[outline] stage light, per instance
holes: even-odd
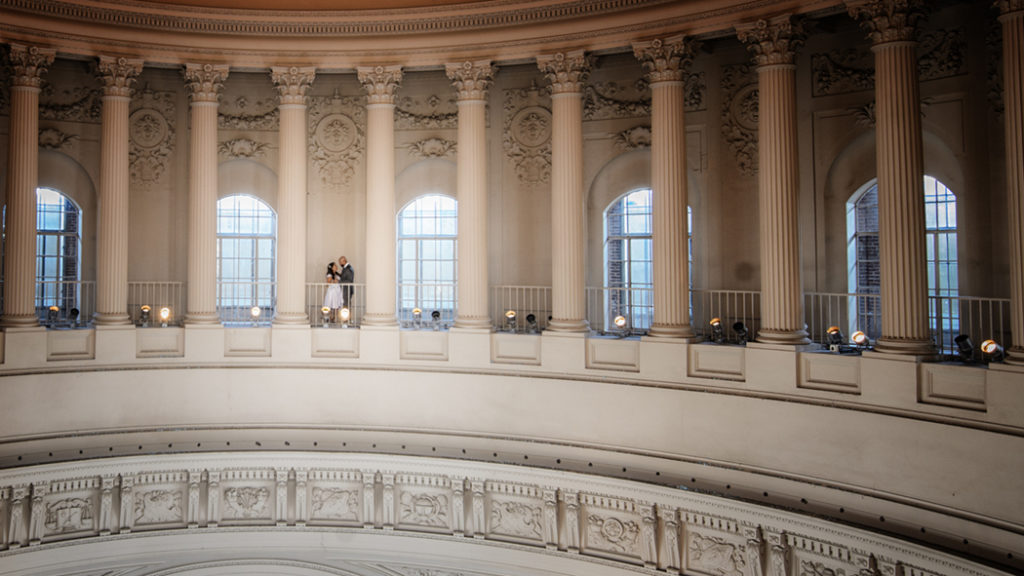
[[[622,315],[619,315],[614,318],[613,322],[617,332],[622,336],[627,336],[629,332],[628,323],[626,317]]]
[[[342,307],[339,312],[340,317],[343,327],[347,328],[350,318],[351,313],[349,307]]]
[[[516,322],[517,314],[515,310],[510,310],[505,311],[506,325],[506,329],[511,332],[515,332],[516,328]]]
[[[1004,348],[992,339],[988,339],[983,341],[980,348],[987,362],[999,362],[1003,360],[1004,356]]]
[[[709,322],[712,330],[712,338],[711,338],[714,343],[722,343],[724,340],[724,334],[720,318],[716,317]]]
[[[827,330],[827,339],[830,351],[839,353],[841,351],[841,347],[844,341],[844,338],[840,329],[836,326],[830,326]]]
[[[329,307],[325,306],[321,308],[322,322],[322,326],[329,326],[330,322],[330,313],[331,311]]]
[[[851,341],[856,345],[858,349],[862,350],[868,347],[869,343],[869,340],[866,334],[862,331],[859,330],[854,332],[851,336]]]
[[[142,327],[148,327],[149,325],[151,311],[151,307],[148,305],[144,305],[140,307],[140,323]]]
[[[534,333],[538,332],[539,327],[537,322],[536,315],[531,313],[526,316],[526,320],[528,325],[528,329],[530,333]]]
[[[161,327],[167,327],[169,319],[171,318],[171,309],[168,307],[161,307],[159,314],[161,321]]]
[[[745,345],[747,341],[748,335],[748,329],[742,321],[738,321],[733,324],[732,329],[736,334],[737,340],[740,344]]]
[[[78,308],[72,308],[69,312],[69,318],[73,327],[77,327],[79,322],[80,312]]]
[[[49,324],[55,324],[57,320],[59,312],[59,306],[53,305],[49,307],[47,315],[47,320]]]
[[[431,312],[432,325],[434,331],[439,331],[440,327],[440,320],[441,314],[439,310],[435,310]]]
[[[253,325],[254,326],[258,325],[259,318],[261,314],[261,310],[259,306],[254,306],[250,308],[250,313]]]
[[[960,334],[953,339],[957,347],[958,358],[964,363],[972,363],[974,360],[974,345],[969,335],[965,334]]]

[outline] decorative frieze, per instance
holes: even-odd
[[[236,98],[227,100],[218,107],[218,127],[222,129],[245,131],[263,131],[276,132],[279,128],[279,118],[280,114],[277,105],[276,98],[269,98],[252,100],[244,94]]]
[[[957,29],[943,29],[923,32],[919,38],[918,76],[920,81],[925,81],[961,75],[967,73],[967,44],[964,31],[961,27]]]
[[[506,90],[503,108],[505,116],[505,123],[503,133],[503,148],[507,157],[513,164],[519,181],[528,185],[535,185],[550,182],[551,172],[551,148],[552,118],[549,99],[534,85],[528,89]]]
[[[162,182],[163,176],[167,170],[175,144],[174,122],[176,113],[175,94],[171,92],[155,92],[146,87],[138,97],[132,99],[129,121],[129,161],[130,179],[132,190],[149,191]]]
[[[99,123],[101,119],[103,91],[97,88],[77,86],[58,90],[53,84],[47,83],[42,89],[40,94],[39,117],[44,120],[84,123]]]
[[[308,101],[309,145],[309,157],[319,177],[324,190],[334,192],[346,189],[350,186],[355,170],[365,153],[366,141],[365,135],[366,111],[359,98],[351,97],[343,97],[336,91],[332,97],[310,97]]]
[[[706,574],[718,576],[746,576],[747,561],[745,547],[721,536],[705,535],[692,531],[688,536],[688,541],[686,558],[688,571],[695,573]]]
[[[39,129],[39,147],[48,150],[70,150],[79,137],[75,134],[67,134],[56,128],[48,127]]]
[[[485,487],[490,499],[488,514],[487,532],[490,537],[506,538],[517,541],[523,540],[539,544],[544,543],[545,533],[545,513],[540,491],[537,487],[495,482],[488,482]]]
[[[731,150],[741,172],[746,175],[753,175],[758,169],[758,88],[757,77],[754,67],[749,64],[723,66],[721,84],[723,95],[723,106],[721,116],[722,134],[724,140]]]
[[[456,156],[457,147],[457,143],[452,141],[441,138],[432,137],[414,142],[407,145],[406,148],[410,155],[420,159],[451,157]]]
[[[218,148],[219,155],[227,159],[252,158],[260,158],[265,157],[269,144],[242,137],[230,139],[219,143]]]
[[[406,527],[447,531],[451,531],[451,495],[450,480],[444,477],[400,474],[395,477],[395,485],[399,495],[396,504],[398,510],[397,525]]]

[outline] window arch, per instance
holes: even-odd
[[[217,202],[217,247],[218,311],[223,322],[251,322],[250,309],[255,306],[261,308],[260,322],[268,322],[272,317],[276,302],[276,214],[266,203],[252,196],[240,194],[224,197]]]
[[[36,280],[35,303],[37,314],[44,318],[50,306],[57,306],[63,313],[81,305],[80,271],[81,263],[81,228],[82,216],[80,208],[71,198],[52,188],[37,188],[36,225]]]
[[[941,347],[949,348],[959,329],[959,307],[955,300],[958,296],[957,211],[956,198],[952,191],[936,178],[925,175],[923,182],[923,199],[925,210],[926,248],[930,325]],[[878,235],[878,211],[877,180],[872,180],[847,203],[848,261],[848,280],[850,292],[867,295],[879,294],[881,286]],[[880,298],[872,297],[855,297],[850,307],[851,319],[856,329],[864,330],[871,338],[877,338],[881,333]]]
[[[611,203],[605,211],[605,240],[604,244],[605,260],[605,329],[609,329],[612,319],[619,315],[626,317],[633,330],[649,330],[653,315],[652,191],[648,188],[631,191],[624,194]]]
[[[397,217],[397,245],[398,309],[400,318],[407,321],[412,318],[413,308],[422,309],[425,320],[435,310],[440,312],[442,322],[448,323],[454,320],[456,302],[457,256],[457,203],[454,198],[437,193],[418,197],[402,208]]]

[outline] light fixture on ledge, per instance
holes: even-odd
[[[79,324],[80,312],[78,308],[71,308],[69,312],[69,320],[73,328],[77,328]]]
[[[715,317],[711,319],[710,324],[712,332],[711,339],[713,343],[719,344],[724,341],[724,334],[720,318]]]
[[[980,348],[983,353],[984,357],[987,362],[1001,362],[1004,357],[1004,348],[993,339],[988,339],[983,341]]]
[[[171,309],[168,307],[161,307],[159,314],[161,322],[161,327],[168,327],[168,322],[171,317]]]
[[[536,314],[531,313],[526,316],[526,320],[528,327],[528,331],[531,333],[538,333],[539,329],[536,317]]]
[[[853,332],[851,336],[851,342],[855,345],[858,350],[863,350],[868,348],[870,343],[867,335],[862,331],[858,330]]]
[[[420,328],[422,320],[422,311],[419,307],[412,309],[413,324],[414,328]]]
[[[627,336],[629,332],[628,326],[628,322],[625,316],[619,315],[614,318],[613,322],[617,332],[621,336]]]
[[[58,317],[59,311],[59,307],[55,305],[51,305],[48,309],[47,316],[47,320],[48,324],[52,325],[56,323]]]
[[[254,306],[250,308],[250,313],[253,325],[253,326],[257,326],[261,313],[261,308],[258,306]]]
[[[140,308],[140,323],[141,327],[149,327],[150,317],[152,308],[148,305],[142,305]]]
[[[972,340],[968,334],[959,334],[954,339],[954,343],[956,344],[958,357],[960,361],[966,364],[973,363],[974,361],[974,345]]]
[[[347,328],[349,323],[350,317],[350,310],[347,306],[340,309],[339,313],[343,328]]]
[[[516,332],[516,322],[517,314],[515,310],[508,309],[505,313],[506,325],[506,329],[511,332]]]
[[[432,327],[434,331],[440,331],[440,320],[441,314],[439,310],[435,310],[431,312]]]
[[[838,326],[830,326],[827,330],[827,340],[830,351],[836,353],[841,352],[841,348],[844,341],[843,334]]]
[[[322,326],[329,327],[330,323],[330,315],[331,309],[324,305],[321,309],[322,322]]]
[[[738,343],[745,346],[747,342],[749,332],[748,329],[742,321],[738,321],[733,324],[732,329],[736,334]]]

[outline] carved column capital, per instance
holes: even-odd
[[[924,15],[924,6],[922,0],[847,0],[846,4],[849,14],[860,21],[862,26],[867,32],[874,44],[897,42],[914,41],[917,23]]]
[[[56,50],[16,44],[9,44],[9,59],[12,71],[11,85],[36,88],[41,88],[42,75],[45,74],[55,58]]]
[[[103,84],[104,96],[115,96],[130,97],[132,90],[132,86],[143,69],[143,59],[128,59],[121,57],[117,58],[106,56],[100,56],[96,68],[97,76]]]
[[[402,66],[391,66],[357,67],[357,78],[362,84],[368,95],[368,104],[393,104],[395,92],[401,83],[403,76]]]
[[[650,83],[673,81],[682,81],[686,70],[692,62],[696,51],[701,46],[699,42],[691,38],[685,38],[682,34],[668,38],[634,43],[633,48],[634,55],[641,63]]]
[[[497,68],[489,61],[479,61],[473,62],[468,61],[461,63],[446,63],[446,74],[453,83],[458,95],[458,100],[486,100],[487,92]]]
[[[306,93],[315,77],[316,71],[315,67],[271,67],[271,78],[279,93],[281,105],[293,104],[306,105]]]
[[[547,55],[537,57],[537,64],[540,69],[550,81],[553,94],[568,93],[581,93],[584,83],[589,75],[591,66],[591,58],[581,50],[577,51]]]
[[[224,83],[229,73],[229,67],[225,65],[199,64],[185,64],[184,74],[190,102],[217,102]]]
[[[993,6],[999,10],[1002,16],[1006,16],[1012,14],[1016,16],[1024,15],[1024,0],[994,0]]]
[[[805,36],[802,24],[799,20],[795,20],[788,15],[766,20],[762,19],[753,23],[742,25],[736,27],[737,36],[740,41],[746,43],[749,51],[754,54],[754,61],[758,66],[777,65],[793,65],[796,51],[803,44]]]

